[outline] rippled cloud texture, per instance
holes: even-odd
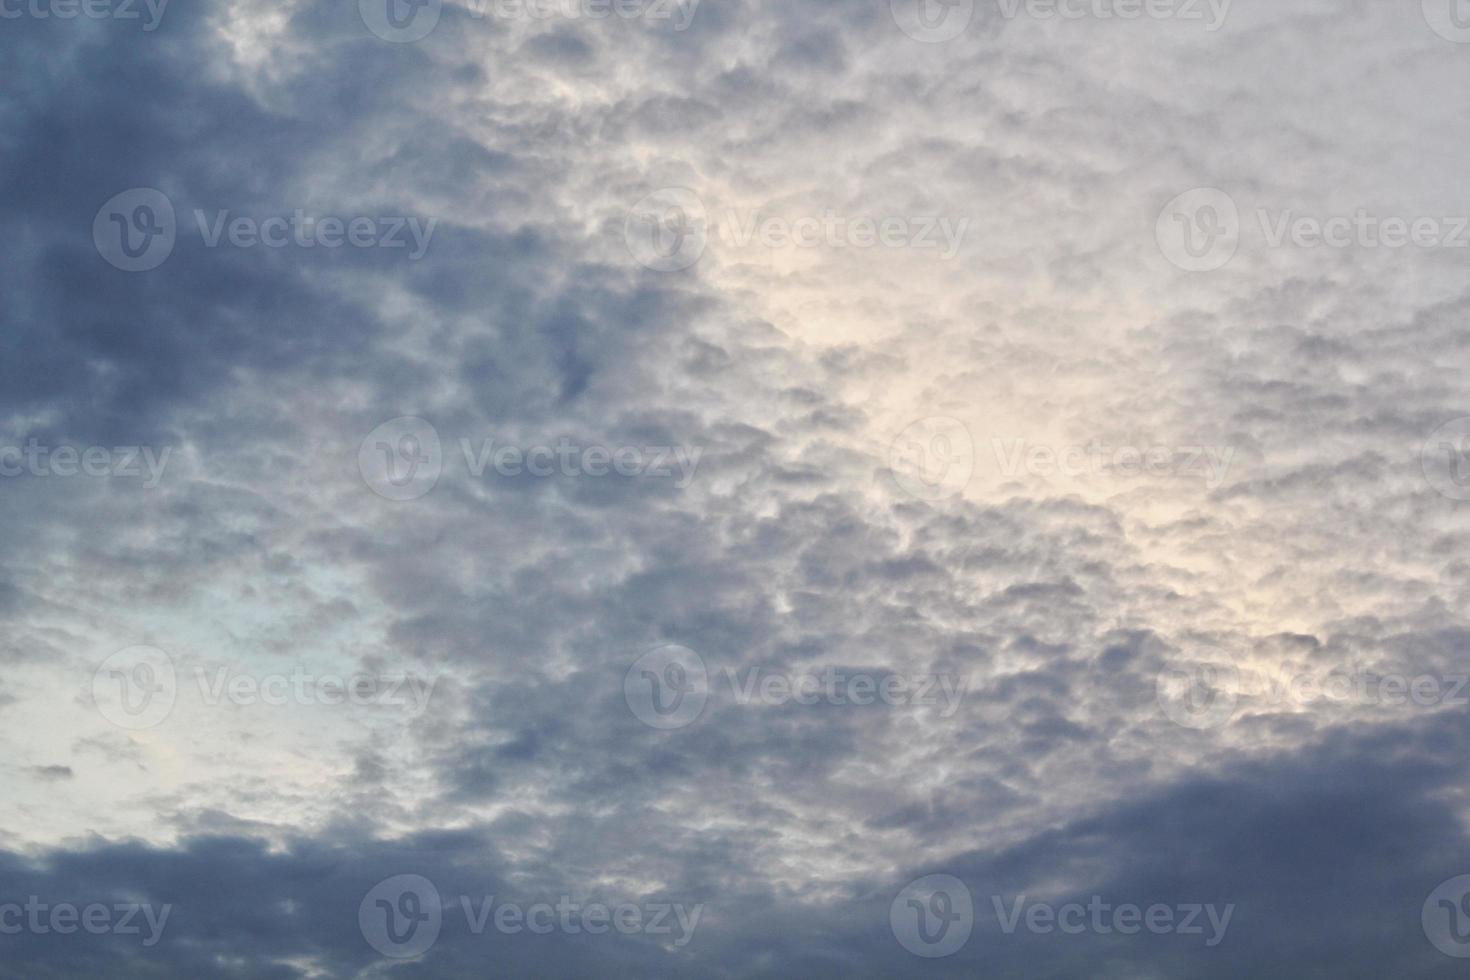
[[[1457,0],[233,0],[3,0],[0,5],[0,496],[6,512],[0,561],[0,978],[775,977],[1429,978],[1461,976],[1470,945],[1470,372],[1469,6]]]

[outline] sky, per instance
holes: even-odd
[[[1470,192],[1465,184],[1470,2],[1441,0],[0,0],[0,618],[0,978],[443,980],[447,978],[1449,978],[1470,958]]]

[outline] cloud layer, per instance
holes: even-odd
[[[1463,112],[1470,53],[1448,3],[1189,4],[925,2],[200,3],[65,17],[59,0],[7,6],[0,42],[16,69],[0,100],[0,485],[9,518],[0,563],[0,742],[8,791],[0,801],[0,977],[384,977],[539,976],[1446,977],[1456,975],[1467,853],[1464,767],[1470,466]],[[1218,944],[1188,931],[1005,928],[1005,909],[1093,902],[1233,910]],[[516,929],[474,923],[488,905],[638,908],[639,927]],[[95,930],[57,928],[55,906],[98,907]],[[935,874],[953,883],[937,902],[906,888]]]

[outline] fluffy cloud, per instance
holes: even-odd
[[[905,4],[800,2],[627,6],[443,6],[430,33],[408,42],[366,4],[204,3],[165,9],[157,24],[20,12],[0,40],[18,71],[0,100],[1,482],[11,517],[0,563],[0,741],[8,750],[0,901],[171,907],[159,940],[28,927],[0,936],[0,975],[331,977],[509,975],[1449,976],[1455,967],[1420,926],[1430,892],[1466,869],[1461,765],[1466,515],[1454,420],[1465,415],[1462,252],[1453,245],[1464,123],[1452,106],[1468,55],[1409,4],[1225,5],[1218,30],[1189,17],[1042,16],[1042,6],[980,0],[965,30],[943,43],[915,40]],[[991,900],[1235,904],[1226,939],[1004,931]],[[655,932],[472,932],[459,897],[522,904],[558,900],[703,909],[687,944]],[[422,875],[445,902],[442,937],[417,958],[385,959],[357,918],[364,895],[396,875]],[[909,953],[889,915],[907,882],[950,874],[974,896],[973,937],[952,957]],[[702,699],[698,716],[661,728],[638,716],[635,661],[676,644],[685,694]],[[130,272],[100,237],[151,228],[135,188],[154,188],[174,212],[173,246],[152,270]],[[1385,222],[1433,219],[1444,240],[1388,246]],[[1338,217],[1355,237],[1346,247],[1307,240]],[[1177,702],[1168,683],[1203,676],[1217,687]],[[1166,210],[1208,187],[1212,210]]]

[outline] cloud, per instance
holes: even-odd
[[[1456,694],[1467,628],[1454,419],[1464,416],[1463,256],[1453,247],[1273,243],[1273,228],[1343,216],[1443,220],[1460,208],[1458,88],[1464,54],[1413,11],[1328,0],[1230,11],[1219,31],[1185,19],[1056,18],[981,2],[965,31],[939,44],[914,39],[888,4],[740,1],[672,17],[515,16],[455,3],[414,43],[375,37],[356,4],[209,3],[167,8],[156,32],[106,20],[19,17],[0,41],[23,79],[0,94],[0,484],[9,517],[0,564],[0,730],[16,785],[0,809],[8,896],[174,909],[157,945],[116,934],[5,934],[2,975],[306,977],[576,975],[1442,976],[1454,967],[1421,930],[1420,904],[1464,866]],[[991,898],[1236,903],[1227,940],[1000,932]],[[675,904],[707,910],[687,946],[654,934],[471,934],[458,896]],[[368,942],[356,913],[371,887],[402,873],[429,878],[456,911],[425,958],[393,967]],[[976,896],[975,936],[952,958],[917,959],[895,937],[889,906],[909,880],[956,875]],[[659,729],[629,705],[639,657],[674,644],[696,656],[707,685],[697,718]],[[1239,216],[1228,263],[1187,272],[1160,209],[1195,188],[1217,188]],[[94,234],[145,216],[102,206],[137,187],[163,194],[177,221],[171,250],[152,271],[131,272]],[[953,683],[954,704],[783,697],[782,686],[832,676]],[[1231,669],[1218,713],[1178,717],[1160,682],[1205,661]],[[109,658],[138,646],[158,651],[141,675]],[[1196,212],[1190,247],[1220,230]],[[523,465],[485,465],[507,447]],[[77,472],[94,449],[106,472]]]

